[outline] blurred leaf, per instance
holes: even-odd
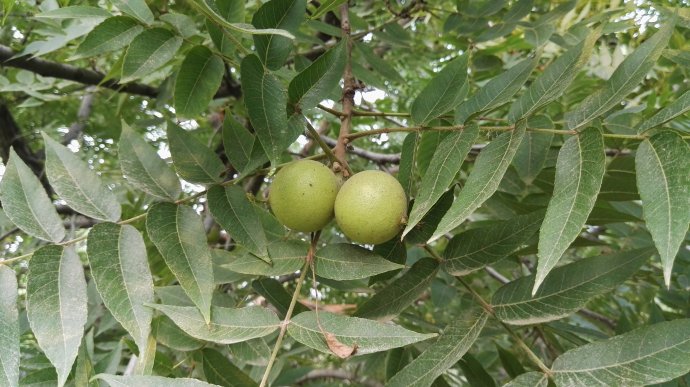
[[[386,80],[398,83],[403,83],[404,80],[397,69],[396,69],[387,61],[379,56],[368,44],[363,44],[358,42],[354,42],[354,46],[362,55],[366,61],[371,67],[373,71],[384,77]]]
[[[216,154],[210,149],[185,130],[173,123],[169,123],[167,127],[167,132],[169,144],[174,166],[178,174],[184,179],[194,183],[209,184],[220,182],[221,176],[225,170],[225,168]]]
[[[648,248],[621,252],[616,254],[590,257],[554,269],[534,295],[531,292],[536,275],[530,275],[511,282],[503,286],[493,294],[492,305],[498,318],[507,323],[515,325],[531,325],[561,319],[583,308],[589,300],[613,289],[632,275],[654,252]]]
[[[19,316],[17,304],[18,285],[15,271],[3,265],[0,268],[0,333],[0,347],[3,349],[0,352],[0,384],[9,387],[17,387],[19,382],[20,368],[20,337]]]
[[[89,231],[87,242],[87,252],[92,278],[105,305],[122,326],[130,333],[140,352],[145,351],[151,328],[152,311],[146,307],[142,304],[153,302],[153,280],[148,264],[145,244],[142,236],[135,228],[129,225],[122,226],[111,223],[102,223],[95,226]]]
[[[267,276],[276,276],[290,274],[300,270],[304,263],[308,249],[308,245],[304,242],[296,240],[274,242],[268,245],[268,254],[271,258],[270,264],[247,252],[241,251],[236,253],[226,252],[222,250],[218,252],[229,256],[230,263],[221,266],[238,273]]]
[[[557,358],[552,366],[553,378],[557,385],[649,385],[671,380],[687,373],[690,369],[690,319],[680,319],[636,329],[630,332],[610,339],[589,344],[570,350]]]
[[[411,116],[414,122],[418,124],[423,125],[449,111],[453,109],[461,102],[465,95],[462,91],[467,81],[467,71],[469,56],[467,53],[446,64],[444,68],[434,76],[414,100],[411,109]]]
[[[251,133],[242,125],[229,114],[226,114],[223,126],[223,142],[225,153],[232,166],[242,175],[244,175],[251,172],[268,161],[267,157],[255,135]]]
[[[129,82],[140,78],[149,75],[172,59],[182,44],[182,38],[163,28],[154,28],[145,30],[135,37],[128,46],[122,67],[122,74],[121,83]]]
[[[256,12],[251,20],[254,27],[262,29],[269,28],[283,29],[290,32],[295,33],[305,17],[306,9],[306,0],[270,0],[262,5]],[[265,35],[254,35],[254,43],[258,57],[267,68],[272,70],[276,70],[282,66],[292,50],[293,43],[289,36]]]
[[[507,383],[502,387],[547,387],[549,381],[548,376],[539,372],[533,371],[521,375]]]
[[[212,306],[211,311],[212,318],[208,323],[196,307],[191,307],[155,304],[146,305],[165,314],[183,331],[193,337],[201,340],[223,344],[230,344],[265,336],[279,328],[280,322],[275,313],[266,308],[255,306],[251,306],[243,308],[228,308]]]
[[[651,69],[667,44],[674,29],[675,21],[671,20],[665,22],[658,32],[644,42],[618,66],[607,82],[605,86],[591,94],[576,107],[565,114],[566,129],[573,130],[585,126],[592,120],[619,104],[625,97],[637,87]]]
[[[458,363],[471,387],[496,387],[496,383],[483,366],[475,357],[468,353],[463,356],[463,357]]]
[[[316,312],[309,311],[300,314],[292,318],[287,330],[288,334],[298,342],[324,353],[332,354],[324,336],[324,332],[332,334],[340,342],[345,345],[356,346],[356,355],[362,355],[370,353],[384,351],[422,341],[436,336],[436,334],[421,334],[403,328],[399,326],[360,318],[343,316],[321,311],[318,315],[319,319],[317,323]]]
[[[313,19],[317,19],[329,12],[334,10],[347,0],[326,0],[321,2],[321,3],[318,7],[309,18]]]
[[[537,272],[533,293],[535,293],[550,271],[558,262],[565,251],[580,233],[595,203],[603,178],[606,164],[603,137],[598,129],[591,127],[565,141],[561,149],[557,160],[554,192],[549,204],[539,235],[539,247]]]
[[[106,19],[92,30],[81,43],[77,48],[75,54],[70,58],[71,60],[96,56],[113,51],[118,50],[127,45],[138,35],[143,31],[143,27],[139,25],[136,21],[126,16],[114,16]]]
[[[371,251],[356,245],[341,243],[334,243],[322,248],[316,252],[314,264],[317,275],[325,278],[337,280],[351,280],[364,278],[403,267],[403,266],[384,259]]]
[[[132,130],[126,122],[122,120],[122,130],[118,145],[118,152],[121,169],[123,174],[131,184],[149,194],[167,201],[177,200],[181,192],[180,181],[172,168],[159,157],[154,148]]]
[[[47,177],[53,189],[75,211],[96,219],[108,221],[117,221],[121,214],[121,208],[115,195],[102,183],[100,178],[89,166],[70,150],[43,133],[45,145]]]
[[[275,307],[281,319],[284,319],[291,302],[292,295],[288,293],[281,283],[272,278],[262,278],[252,282],[252,287],[257,293],[265,298],[269,303]],[[310,309],[298,302],[294,305],[294,314],[298,314],[309,310]]]
[[[214,349],[206,348],[202,350],[202,364],[205,378],[208,382],[227,387],[246,387],[257,386],[259,385],[240,369],[232,363],[221,353]]]
[[[330,93],[338,84],[341,78],[345,64],[345,43],[339,43],[320,56],[306,68],[296,75],[291,81],[288,88],[288,104],[297,112],[314,107]]]
[[[193,117],[201,113],[207,109],[209,103],[217,91],[221,83],[225,69],[223,61],[221,58],[215,55],[206,47],[200,45],[194,47],[188,51],[181,65],[176,78],[174,94],[174,104],[176,113],[178,117]]]
[[[220,386],[189,378],[168,378],[160,376],[125,376],[102,374],[98,374],[93,378],[105,381],[107,383],[112,387],[197,387],[220,387]]]
[[[34,15],[33,17],[40,19],[57,19],[55,20],[64,19],[103,19],[112,16],[111,13],[104,9],[99,7],[85,6],[69,6],[65,7],[57,8]]]
[[[648,130],[655,127],[660,126],[690,111],[690,90],[688,90],[677,99],[660,110],[650,118],[640,123],[636,129],[638,133],[643,133]]]
[[[145,24],[152,24],[154,20],[154,16],[150,9],[144,0],[110,0],[118,9],[124,13],[136,18]]]
[[[497,350],[503,369],[507,372],[510,377],[514,378],[526,372],[524,368],[517,357],[511,352],[503,348],[499,345],[496,345]]]
[[[38,344],[55,368],[58,376],[57,386],[62,387],[65,383],[77,356],[87,318],[87,298],[86,284],[82,265],[73,246],[66,247],[50,245],[38,249],[33,255],[29,269],[26,290],[27,298],[27,313],[31,328]]]
[[[675,257],[684,239],[690,223],[690,146],[677,134],[670,131],[664,131],[640,143],[635,160],[637,175],[637,183],[643,207],[645,220],[661,258],[666,286],[670,286],[671,275]]]
[[[210,250],[206,244],[206,235],[201,219],[192,208],[186,206],[167,203],[159,203],[149,209],[146,222],[146,227],[149,237],[161,254],[166,264],[171,270],[186,293],[198,308],[207,323],[211,320],[210,311],[212,293],[214,284],[213,280],[212,261]]]
[[[61,219],[41,183],[31,170],[15,152],[13,147],[9,149],[10,156],[5,168],[3,177],[0,181],[0,199],[5,215],[19,228],[28,234],[47,241],[60,242],[65,236],[65,229]]]
[[[451,231],[459,225],[496,191],[502,178],[509,166],[524,136],[526,129],[526,122],[522,120],[516,124],[516,128],[510,132],[502,134],[487,145],[482,151],[474,163],[474,167],[463,188],[447,213],[443,218],[429,242]]]

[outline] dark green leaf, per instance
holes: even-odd
[[[553,133],[545,133],[527,132],[518,149],[512,163],[517,173],[526,183],[531,184],[541,171],[549,155],[550,147],[554,137]],[[548,117],[545,121],[549,122]],[[546,116],[537,116],[537,118]]]
[[[18,285],[15,271],[3,265],[0,268],[0,333],[0,348],[3,348],[0,352],[0,384],[9,387],[17,387],[19,382],[20,368],[20,336],[19,317],[17,305]]]
[[[347,0],[326,0],[321,2],[321,3],[311,16],[311,19],[317,19],[329,12],[335,9],[345,2]]]
[[[412,244],[424,244],[432,236],[440,221],[446,213],[454,201],[454,190],[450,189],[444,193],[429,211],[415,227],[410,232],[405,238],[405,241]]]
[[[413,121],[421,125],[425,124],[432,120],[453,109],[461,102],[465,95],[462,91],[467,81],[467,71],[469,56],[467,53],[447,63],[441,72],[436,74],[415,99],[411,108],[411,116]]]
[[[471,387],[496,387],[496,383],[479,361],[469,353],[466,353],[458,363]]]
[[[168,139],[174,167],[179,175],[186,180],[195,183],[212,184],[220,181],[225,168],[215,153],[189,133],[175,124],[169,122],[167,130]]]
[[[219,87],[225,70],[223,60],[219,57],[215,55],[206,46],[198,45],[189,50],[177,74],[174,93],[174,103],[176,114],[180,117],[192,117],[198,115],[206,109]]]
[[[365,278],[385,272],[401,268],[404,266],[386,260],[371,251],[356,245],[338,243],[336,244],[330,244],[325,247],[318,250],[315,255],[315,260],[316,274],[325,278],[339,280],[349,280]]]
[[[510,377],[514,378],[526,372],[524,368],[517,357],[511,352],[498,345],[496,346],[499,358],[504,369]]]
[[[230,362],[228,358],[218,351],[210,348],[205,348],[202,352],[202,364],[205,378],[208,382],[222,386],[229,387],[248,387],[257,386],[259,385],[240,369]]]
[[[252,19],[252,24],[257,28],[278,28],[294,33],[298,28],[305,16],[306,10],[306,0],[270,0],[261,6],[254,15]],[[254,35],[254,42],[258,57],[265,66],[272,70],[276,70],[282,66],[292,50],[293,43],[290,39],[283,36],[271,35]]]
[[[121,82],[129,82],[145,76],[149,75],[173,58],[182,43],[182,38],[163,28],[152,28],[144,31],[135,37],[129,45],[124,57]]]
[[[93,29],[86,37],[77,48],[76,53],[69,59],[76,59],[96,56],[113,51],[118,50],[127,45],[138,35],[143,31],[143,27],[138,24],[135,20],[125,16],[114,16],[105,20]]]
[[[420,136],[418,132],[408,133],[403,142],[401,156],[397,178],[401,185],[404,189],[407,197],[413,196],[413,190],[416,179],[414,175],[417,151],[417,146]]]
[[[272,278],[262,278],[252,282],[252,288],[274,306],[278,312],[281,319],[285,317],[291,301],[292,295],[288,293],[281,283]],[[294,314],[298,314],[309,310],[309,309],[297,301],[294,308]]]
[[[223,126],[223,143],[225,152],[231,165],[242,175],[247,174],[268,161],[266,154],[254,135],[230,115],[226,114]]]
[[[340,43],[323,54],[293,78],[288,87],[288,102],[293,109],[298,112],[315,107],[323,99],[337,86],[342,75],[345,64],[345,43]]]

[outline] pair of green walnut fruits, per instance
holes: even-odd
[[[399,182],[393,176],[381,171],[369,170],[356,173],[341,185],[339,180],[331,169],[318,162],[310,160],[294,161],[280,170],[275,176],[269,192],[269,203],[274,214],[281,223],[291,229],[304,232],[312,232],[322,229],[334,216],[339,227],[348,238],[355,242],[367,244],[378,244],[388,241],[397,235],[406,221],[407,211],[407,201],[405,193]]]

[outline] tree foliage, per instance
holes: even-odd
[[[690,279],[690,84],[690,9],[687,2],[486,0],[480,1],[207,0],[5,1],[0,30],[0,380],[2,386],[280,386],[303,385],[429,386],[542,386],[649,385],[684,386],[690,384]],[[266,199],[276,172],[293,160],[307,158],[324,162],[343,180],[361,170],[378,169],[397,177],[409,199],[407,222],[393,240],[374,246],[350,242],[333,222],[314,234],[289,231],[273,216]]]

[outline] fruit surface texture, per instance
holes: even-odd
[[[369,244],[378,244],[388,241],[398,234],[405,221],[407,212],[407,200],[403,188],[395,178],[383,171],[363,171],[354,175],[343,184],[336,198],[335,205],[335,215],[337,223],[346,236],[355,242]]]
[[[334,173],[326,166],[318,162],[310,160],[300,160],[292,163],[280,169],[273,180],[269,194],[269,203],[276,218],[285,226],[295,231],[310,232],[320,230],[332,219],[335,198],[338,191],[338,185]]]

